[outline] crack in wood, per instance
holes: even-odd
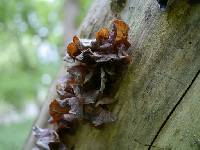
[[[187,88],[182,95],[178,101],[169,114],[162,124],[155,136],[150,144],[148,148],[148,150],[152,150],[150,149],[155,146],[153,146],[154,143],[161,131],[164,127],[167,122],[170,118],[173,113],[176,109],[177,107],[183,99],[193,84],[196,79],[200,73],[200,70],[198,70],[191,82]]]
[[[136,139],[133,139],[135,142],[141,145],[147,147],[145,146],[149,146],[151,145],[145,144],[141,142]]]
[[[150,146],[151,145],[145,144],[141,142],[136,139],[133,139],[135,142],[145,147],[146,147]],[[151,146],[154,147],[154,148],[165,149],[163,148],[156,146]]]

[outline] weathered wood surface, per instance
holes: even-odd
[[[126,21],[130,27],[130,37],[132,46],[133,58],[133,63],[129,68],[127,72],[124,76],[119,89],[115,97],[118,101],[114,106],[113,111],[118,117],[118,122],[107,125],[102,129],[91,128],[88,124],[82,125],[74,136],[66,137],[66,142],[77,149],[86,150],[117,150],[140,149],[151,149],[153,142],[159,133],[169,115],[171,114],[179,101],[181,101],[185,92],[192,82],[200,68],[200,45],[199,41],[200,37],[200,5],[191,5],[185,0],[177,0],[171,3],[166,12],[161,12],[158,7],[156,1],[152,0],[143,1],[137,0],[131,0],[127,1],[122,11],[116,14],[110,10],[110,2],[105,0],[96,1],[85,20],[80,30],[81,37],[92,37],[97,30],[103,25],[107,26],[112,18],[116,16]]]
[[[195,126],[190,123],[192,129],[187,125],[189,116],[184,119],[185,112],[190,110],[184,110],[178,107],[193,109],[195,102],[188,106],[187,101],[194,99],[197,106],[194,107],[194,111],[198,111],[199,104],[195,94],[199,94],[193,90],[200,91],[200,87],[194,85],[198,83],[195,79],[199,73],[200,67],[200,4],[195,4],[191,5],[185,0],[180,0],[170,1],[168,8],[166,12],[161,12],[158,7],[156,0],[148,0],[144,1],[138,0],[127,0],[120,12],[110,8],[110,1],[106,0],[96,0],[84,21],[79,31],[81,38],[93,37],[98,29],[103,26],[107,26],[112,19],[116,17],[124,20],[130,27],[130,41],[132,45],[131,49],[133,58],[133,62],[128,69],[121,82],[115,96],[118,101],[111,108],[113,113],[117,115],[118,119],[115,123],[106,125],[103,129],[99,129],[89,126],[88,124],[80,125],[76,134],[64,137],[65,143],[76,150],[137,150],[154,149],[160,147],[159,149],[171,148],[174,149],[195,149],[195,146],[191,145],[187,142],[187,146],[179,146],[180,142],[180,135],[174,136],[173,132],[181,135],[187,127],[190,135],[196,134],[199,135],[198,130],[200,125],[198,123],[200,114],[193,115],[195,122]],[[182,114],[182,123],[176,121]],[[181,124],[186,124],[183,126],[178,126]]]
[[[191,150],[189,149],[199,150],[200,148],[200,119],[199,115],[200,101],[200,76],[199,74],[197,78],[194,82],[190,89],[185,96],[181,102],[177,107],[177,108],[173,113],[168,121],[158,136],[154,144],[154,146],[153,150],[157,150],[162,148],[176,150],[178,149],[183,150]]]

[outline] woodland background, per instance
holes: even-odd
[[[100,130],[83,124],[78,129],[77,133],[69,137],[63,137],[64,142],[72,148],[84,150],[98,150],[107,149],[111,150],[132,149],[153,149],[157,150],[166,149],[177,149],[186,150],[193,149],[198,150],[200,146],[200,122],[199,115],[200,97],[199,92],[200,86],[200,8],[199,1],[195,0],[169,0],[166,12],[161,11],[156,0],[96,0],[91,7],[86,17],[84,17],[90,5],[91,1],[81,0],[63,0],[59,1],[53,0],[8,0],[10,1],[0,0],[0,50],[1,48],[0,70],[0,149],[21,149],[27,137],[26,145],[28,150],[35,144],[34,137],[29,132],[36,116],[41,108],[41,111],[35,124],[43,128],[47,127],[48,113],[48,103],[56,96],[55,86],[55,82],[51,82],[58,79],[59,75],[62,75],[65,70],[62,65],[65,45],[70,41],[82,19],[85,18],[77,33],[80,37],[89,38],[94,37],[95,32],[102,26],[107,26],[112,19],[116,18],[124,20],[130,26],[129,39],[130,39],[133,62],[129,67],[123,78],[119,84],[119,88],[114,97],[118,103],[113,107],[112,112],[117,115],[118,121]],[[60,72],[57,77],[56,72]],[[51,92],[47,92],[49,87]]]
[[[75,33],[76,28],[78,27],[85,15],[89,7],[92,0],[0,0],[0,57],[1,55],[0,64],[0,134],[0,150],[11,150],[13,149],[18,150],[22,149],[25,141],[31,129],[33,123],[45,99],[49,87],[58,71],[64,55],[64,48],[67,43]]]

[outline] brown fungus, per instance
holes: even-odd
[[[64,113],[65,114],[69,112],[69,108],[61,106],[59,102],[56,100],[54,100],[50,103],[49,108],[49,113],[53,119],[53,122],[58,122]]]
[[[41,150],[39,149],[51,150],[67,150],[67,147],[60,141],[59,136],[55,130],[51,129],[43,129],[36,126],[34,127],[33,128],[33,133],[34,135],[37,139],[36,143],[36,147],[32,148],[34,149],[38,149]],[[55,148],[56,146],[56,149]]]
[[[84,121],[88,122],[94,126],[100,126],[108,123],[113,122],[118,118],[110,112],[109,113],[108,105],[115,102],[112,91],[113,87],[121,74],[124,67],[131,63],[131,59],[128,53],[128,49],[131,45],[128,41],[128,35],[129,27],[123,20],[114,20],[111,25],[111,29],[109,32],[108,28],[101,28],[96,34],[96,39],[80,39],[76,36],[73,37],[73,41],[67,46],[67,52],[64,60],[71,64],[67,71],[66,75],[60,79],[56,87],[58,98],[53,100],[49,105],[50,123],[54,124],[56,128],[55,130],[34,128],[35,137],[38,138],[37,143],[39,142],[43,149],[58,149],[63,150],[67,149],[64,144],[60,140],[60,135],[66,130],[65,134],[69,134],[74,133],[77,125]]]

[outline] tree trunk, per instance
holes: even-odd
[[[80,125],[78,129],[74,135],[65,136],[64,140],[70,148],[72,147],[76,150],[130,150],[134,149],[138,150],[142,149],[179,149],[184,150],[195,149],[199,149],[200,142],[200,118],[198,112],[200,104],[200,9],[200,5],[189,2],[186,0],[171,0],[165,12],[160,11],[156,0],[148,0],[144,1],[138,0],[113,0],[113,2],[106,0],[96,0],[79,30],[80,36],[82,38],[94,37],[97,30],[103,26],[108,26],[109,22],[114,18],[118,18],[124,20],[130,27],[129,37],[131,44],[133,62],[129,67],[121,82],[115,96],[118,101],[114,105],[112,112],[117,115],[118,119],[114,124],[107,124],[104,128],[99,129],[89,126],[88,124]]]

